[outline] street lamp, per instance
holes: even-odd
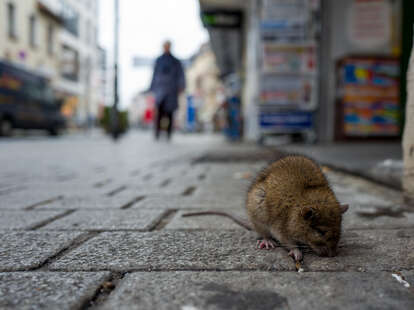
[[[118,139],[120,131],[119,127],[118,108],[119,97],[118,94],[118,65],[119,43],[119,0],[115,0],[115,19],[114,42],[114,101],[112,110],[111,125],[112,136],[114,140]]]

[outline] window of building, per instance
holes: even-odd
[[[63,11],[62,15],[63,23],[64,28],[71,33],[76,36],[80,35],[79,34],[79,13],[71,6],[66,3],[64,3]]]
[[[16,19],[16,9],[14,4],[12,3],[8,3],[7,6],[7,14],[8,32],[8,36],[11,38],[17,38]]]
[[[51,24],[48,25],[47,34],[47,48],[49,56],[54,54],[54,26]]]
[[[79,79],[79,72],[80,68],[79,57],[79,52],[73,48],[66,45],[62,45],[61,62],[61,76],[66,79],[73,81],[78,81]]]
[[[35,16],[33,15],[31,15],[29,19],[29,42],[32,47],[36,47],[37,45],[37,21]]]

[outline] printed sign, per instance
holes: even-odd
[[[307,10],[307,0],[268,0],[263,3],[261,28],[263,37],[275,41],[281,41],[286,42],[290,41],[305,40],[306,36],[306,26],[309,19],[309,10]]]
[[[294,131],[299,130],[304,130],[312,128],[313,124],[313,113],[311,112],[302,111],[280,112],[264,112],[264,111],[260,113],[259,118],[260,127],[264,129],[281,130],[290,130]]]
[[[303,108],[310,107],[313,102],[314,91],[313,82],[314,82],[313,78],[309,78],[297,76],[266,75],[261,84],[261,89],[260,98],[261,104],[271,105],[283,107],[284,106],[294,106]]]
[[[214,11],[205,11],[201,12],[201,19],[204,26],[208,28],[240,28],[242,24],[242,15],[241,11],[218,11],[212,10]]]
[[[354,0],[349,10],[348,17],[348,35],[351,43],[362,48],[373,48],[381,46],[389,42],[391,37],[392,19],[392,10],[388,0]]]
[[[315,46],[287,45],[280,45],[269,43],[265,43],[263,47],[263,72],[270,73],[315,73],[316,65],[316,57]]]

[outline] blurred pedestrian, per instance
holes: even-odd
[[[171,54],[171,41],[165,41],[163,45],[163,54],[157,58],[155,65],[150,89],[153,93],[155,97],[156,110],[155,123],[155,138],[158,139],[160,134],[162,121],[166,118],[168,120],[167,133],[168,140],[170,139],[173,131],[173,118],[175,110],[178,108],[178,94],[183,91],[185,87],[185,78],[183,69],[180,61]]]

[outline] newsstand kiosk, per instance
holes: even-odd
[[[314,112],[317,108],[318,96],[319,67],[318,62],[320,29],[321,25],[320,16],[320,0],[262,0],[260,11],[260,50],[258,63],[260,68],[259,99],[258,103],[260,139],[261,143],[269,135],[280,134],[301,135],[306,142],[314,142],[316,138],[314,127]]]

